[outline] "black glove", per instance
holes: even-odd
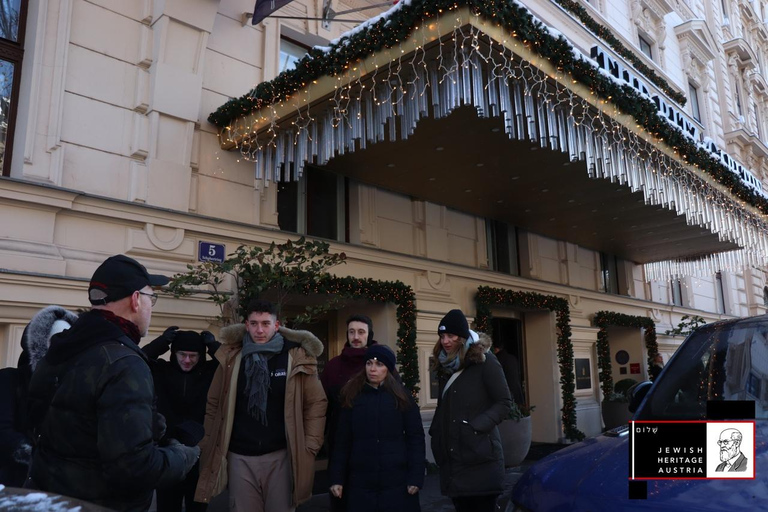
[[[175,439],[169,439],[168,449],[173,452],[176,453],[182,457],[184,462],[183,474],[185,475],[192,469],[199,459],[201,451],[198,446],[191,447],[185,446]]]
[[[211,332],[207,331],[202,331],[200,334],[202,341],[206,348],[210,348],[213,346],[217,346],[218,342],[216,341],[215,337]]]
[[[171,326],[164,331],[162,335],[161,335],[152,342],[161,340],[165,345],[170,346],[174,340],[176,335],[176,331],[180,328],[177,326]]]

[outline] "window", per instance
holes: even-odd
[[[618,268],[617,259],[614,255],[604,253],[600,253],[602,290],[607,293],[614,294],[619,294]]]
[[[699,103],[698,93],[698,89],[693,84],[689,83],[689,93],[691,109],[693,117],[697,122],[701,123],[701,115]]]
[[[760,376],[764,367],[768,330],[763,322],[747,319],[735,322],[715,323],[701,327],[693,332],[667,364],[663,379],[659,379],[647,396],[647,402],[640,415],[635,416],[635,420],[653,419],[658,420],[693,420],[706,419],[707,400],[746,400],[746,394],[765,393]],[[759,420],[768,419],[768,405],[762,400],[755,400],[755,418]]]
[[[762,124],[760,112],[760,110],[757,104],[758,103],[753,102],[753,106],[755,114],[756,126],[756,133],[758,137],[758,138],[762,140],[762,128],[761,124]]]
[[[683,302],[682,283],[680,279],[676,279],[671,282],[671,290],[672,304],[676,306],[683,306]]]
[[[737,78],[734,84],[734,98],[736,103],[737,111],[738,115],[743,118],[743,111],[741,99],[740,88]]]
[[[20,76],[23,53],[26,12],[28,2],[19,0],[0,0],[0,174],[6,176],[10,174],[11,153],[12,149],[20,80]]]
[[[487,220],[486,225],[489,266],[490,269],[513,275],[520,275],[519,268],[518,238],[516,228],[503,222],[492,220]]]
[[[723,314],[726,312],[725,296],[724,292],[722,275],[721,272],[717,272],[715,279],[716,296],[717,302],[717,307],[718,313]]]
[[[649,59],[653,59],[653,52],[651,43],[641,35],[638,37],[639,41],[639,45],[641,52],[645,54]]]
[[[768,307],[768,286],[765,286],[763,290],[763,305],[767,307]]]
[[[343,177],[316,167],[307,166],[300,181],[282,182],[278,184],[277,208],[278,212],[278,223],[281,230],[329,239],[347,241],[346,224],[347,184]]]
[[[280,73],[286,70],[294,68],[297,62],[307,54],[308,48],[296,42],[281,36],[280,45],[280,55],[278,72]]]

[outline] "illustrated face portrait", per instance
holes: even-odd
[[[175,354],[179,367],[185,372],[189,372],[196,366],[199,361],[200,354],[198,352],[190,351],[177,351]]]
[[[274,336],[280,326],[280,322],[272,314],[265,312],[251,312],[246,321],[246,328],[253,341],[257,343],[266,343]]]
[[[368,326],[365,322],[353,321],[347,325],[347,339],[351,346],[355,348],[367,347],[368,335],[369,331]]]
[[[720,434],[720,438],[718,442],[720,449],[720,458],[721,462],[727,461],[737,456],[740,451],[741,435],[736,429],[726,429]]]

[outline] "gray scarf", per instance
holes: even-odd
[[[268,393],[270,386],[270,373],[268,367],[268,361],[272,356],[281,352],[284,346],[284,340],[281,334],[277,333],[267,343],[255,343],[247,331],[243,338],[242,356],[245,363],[245,375],[246,379],[245,390],[248,397],[248,411],[251,416],[260,420],[263,425],[267,426],[267,418],[266,414]]]
[[[471,336],[465,342],[463,346],[456,350],[450,356],[443,348],[438,355],[438,360],[442,367],[443,373],[446,375],[451,375],[459,370],[461,362],[459,355],[462,352],[466,353],[471,345],[475,343],[477,340]],[[470,331],[471,334],[474,331]]]

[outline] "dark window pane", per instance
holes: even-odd
[[[0,170],[4,169],[6,150],[6,143],[8,135],[8,129],[12,103],[12,90],[15,65],[9,62],[0,60]]]
[[[18,41],[18,37],[20,18],[20,10],[21,0],[0,0],[0,37],[14,42]]]
[[[330,239],[337,239],[338,195],[338,178],[335,174],[316,168],[308,168],[305,174],[307,181],[307,235]]]
[[[278,219],[278,224],[281,230],[285,231],[294,232],[298,232],[298,197],[299,183],[295,181],[289,182],[279,182],[278,187],[277,201]]]
[[[516,228],[503,222],[492,220],[487,221],[487,230],[489,261],[490,269],[513,275],[519,275],[519,265],[517,233]]]
[[[618,277],[617,260],[615,256],[604,253],[600,253],[601,268],[601,272],[603,291],[607,293],[615,294],[619,294]]]

